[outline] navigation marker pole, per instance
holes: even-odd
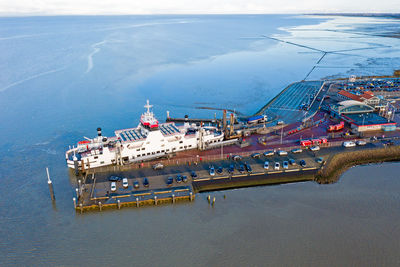
[[[52,182],[50,178],[48,167],[46,167],[47,176],[48,180],[47,182],[49,187],[50,194],[52,201],[55,201],[54,189],[53,188]]]

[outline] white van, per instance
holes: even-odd
[[[280,156],[284,156],[288,155],[287,151],[280,150],[276,153]]]
[[[345,141],[344,143],[343,141],[343,146],[347,148],[351,147],[355,147],[357,145],[352,141]]]

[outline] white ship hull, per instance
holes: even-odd
[[[80,170],[105,166],[110,165],[122,165],[137,162],[141,162],[167,156],[179,151],[183,151],[193,149],[204,149],[209,146],[223,141],[224,135],[215,127],[197,127],[193,125],[186,124],[182,126],[177,126],[173,123],[169,123],[159,124],[149,109],[150,105],[147,104],[148,111],[142,115],[141,121],[138,127],[134,128],[119,130],[115,131],[115,136],[107,138],[101,135],[101,128],[98,129],[98,137],[79,142],[77,146],[70,149],[66,152],[67,167]]]

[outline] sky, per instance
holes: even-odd
[[[375,13],[400,13],[400,5],[399,0],[199,0],[88,0],[0,0],[0,15],[65,15],[74,14],[78,15],[125,14],[248,14],[291,13],[333,13],[352,12]]]

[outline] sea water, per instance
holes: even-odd
[[[399,197],[398,164],[375,165],[353,168],[335,185],[322,185],[308,183],[252,188],[213,193],[217,200],[214,209],[208,205],[205,194],[199,194],[195,202],[138,209],[134,208],[80,215],[74,212],[72,200],[76,181],[69,174],[65,164],[64,150],[84,136],[95,136],[97,127],[102,127],[104,135],[113,135],[113,130],[136,126],[146,100],[149,99],[159,120],[164,120],[168,109],[172,117],[205,117],[222,116],[218,109],[229,108],[250,116],[289,84],[296,81],[359,75],[390,75],[400,64],[399,39],[394,37],[400,21],[390,18],[269,15],[182,16],[80,16],[0,18],[0,219],[0,264],[5,265],[131,265],[138,266],[237,265],[270,266],[285,265],[315,266],[328,265],[394,265],[399,263]],[[48,192],[45,169],[48,165],[52,176],[57,202],[52,206]],[[209,107],[217,110],[205,110],[198,107]]]

